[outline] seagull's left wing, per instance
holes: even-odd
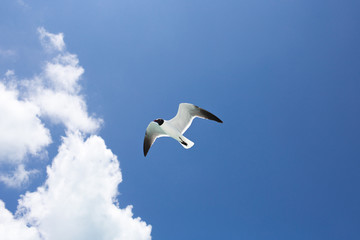
[[[195,117],[198,117],[211,120],[222,123],[222,121],[217,117],[211,113],[199,107],[189,103],[180,103],[179,106],[178,111],[175,117],[170,120],[169,121],[170,124],[174,126],[177,130],[183,134],[190,126],[192,122]]]
[[[151,122],[148,126],[146,130],[143,147],[144,155],[145,156],[146,156],[151,146],[158,137],[167,136],[165,133],[159,126],[156,122]]]

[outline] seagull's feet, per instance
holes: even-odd
[[[189,145],[179,137],[180,141],[180,143],[186,146]]]

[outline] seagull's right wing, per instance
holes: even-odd
[[[145,156],[146,156],[151,146],[158,137],[167,136],[165,133],[159,126],[156,122],[151,122],[148,126],[146,130],[143,147],[144,155]]]
[[[179,106],[178,111],[175,117],[170,120],[169,119],[170,124],[174,126],[177,130],[183,134],[190,126],[192,122],[195,117],[198,117],[211,120],[222,123],[222,121],[217,117],[211,113],[195,105],[188,103],[180,103]]]

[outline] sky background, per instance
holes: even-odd
[[[50,56],[39,40],[38,28],[42,27],[52,34],[63,33],[67,51],[78,56],[80,66],[85,70],[79,81],[89,115],[104,120],[98,131],[87,131],[85,139],[92,134],[100,136],[119,160],[122,177],[117,198],[121,209],[133,204],[133,214],[152,226],[151,235],[153,239],[295,239],[360,239],[360,125],[360,30],[360,1],[300,1],[296,0],[190,1],[92,0],[88,1],[2,0],[0,10],[0,79],[4,79],[7,70],[14,70],[17,79],[30,79],[42,72]],[[196,119],[184,136],[195,142],[193,149],[185,150],[174,140],[167,138],[158,139],[144,159],[142,148],[145,130],[150,121],[157,118],[171,119],[175,115],[180,102],[193,103],[217,115],[224,123]],[[40,116],[45,127],[50,130],[52,142],[45,146],[47,158],[27,154],[23,163],[27,169],[38,169],[26,183],[14,188],[0,182],[0,198],[11,213],[15,214],[22,193],[36,191],[47,179],[46,167],[51,166],[66,133],[65,127]],[[13,171],[18,163],[0,162],[0,173],[5,174]]]

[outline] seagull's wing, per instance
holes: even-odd
[[[146,156],[151,146],[158,137],[168,136],[165,133],[159,126],[156,122],[151,122],[148,126],[146,130],[143,147],[144,155],[145,156]]]
[[[195,117],[199,117],[202,118],[216,121],[222,123],[222,121],[217,117],[211,113],[199,107],[189,103],[181,103],[179,106],[178,111],[175,117],[168,121],[172,125],[179,131],[183,134],[189,127]]]

